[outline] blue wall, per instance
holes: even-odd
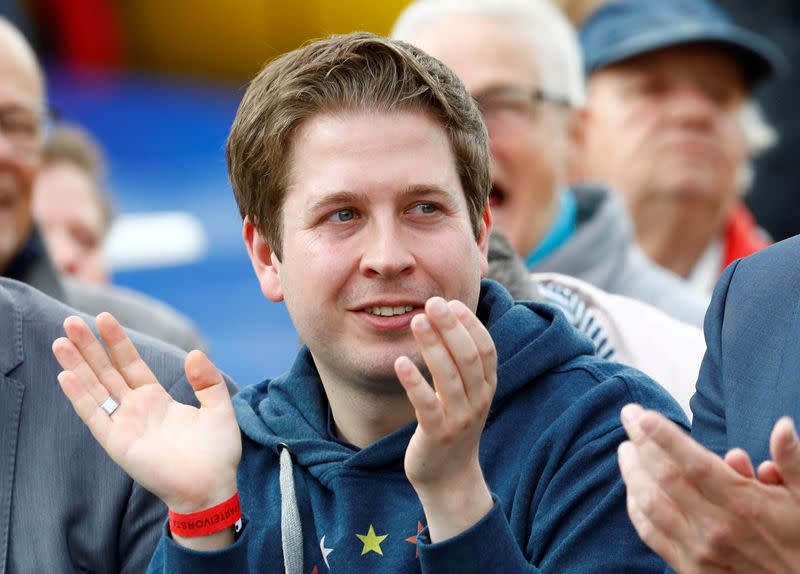
[[[297,336],[283,305],[270,302],[261,294],[240,237],[241,221],[228,183],[223,146],[243,90],[141,77],[75,77],[56,70],[48,70],[49,98],[65,119],[84,125],[102,141],[108,155],[110,184],[119,213],[180,210],[192,213],[202,221],[209,239],[209,249],[203,260],[193,264],[153,270],[116,273],[113,281],[160,298],[194,319],[210,343],[211,356],[241,387],[288,370],[297,347]]]

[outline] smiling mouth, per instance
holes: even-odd
[[[364,308],[364,312],[372,315],[388,317],[401,315],[412,312],[415,307],[411,306],[376,306]]]

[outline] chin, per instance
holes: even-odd
[[[345,378],[362,381],[366,385],[374,388],[377,384],[379,388],[395,387],[402,392],[402,388],[395,373],[394,364],[397,358],[404,355],[409,356],[418,367],[422,361],[416,349],[396,348],[372,348],[365,346],[360,349],[358,356],[342,357],[337,363],[341,372],[350,372]]]

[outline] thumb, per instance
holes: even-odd
[[[773,460],[785,484],[791,488],[800,489],[800,442],[791,417],[782,417],[776,424],[772,432],[770,440],[770,449]]]
[[[197,350],[192,350],[185,359],[185,371],[188,381],[192,387],[198,400],[203,408],[216,408],[226,404],[230,405],[230,396],[223,377],[219,371],[204,352]]]

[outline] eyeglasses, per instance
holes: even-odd
[[[55,114],[48,110],[39,111],[21,106],[13,105],[5,108],[0,108],[0,133],[11,145],[12,150],[16,155],[25,156],[31,155],[40,149],[51,124],[55,119]]]
[[[517,123],[535,118],[540,111],[543,104],[552,104],[562,108],[570,108],[571,104],[568,98],[551,94],[539,88],[509,87],[497,87],[485,91],[475,96],[474,99],[488,127],[497,124],[505,125],[513,122]]]

